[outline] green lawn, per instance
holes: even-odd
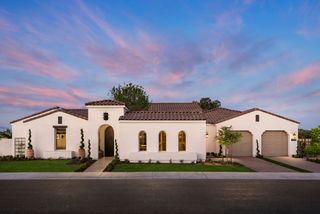
[[[22,161],[0,161],[0,172],[72,172],[76,171],[80,168],[82,164],[66,164],[71,160],[24,160]]]
[[[200,164],[146,164],[136,164],[132,163],[128,164],[121,163],[116,165],[113,171],[114,172],[253,172],[255,171],[251,169],[244,166],[216,166]]]

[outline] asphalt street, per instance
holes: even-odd
[[[105,213],[203,213],[292,213],[319,213],[320,207],[320,181],[252,180],[147,180],[131,180],[34,180],[30,181],[22,180],[0,180],[0,213]]]

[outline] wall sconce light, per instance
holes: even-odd
[[[295,132],[291,135],[294,137],[290,140],[292,141],[296,141],[297,140],[297,136]]]

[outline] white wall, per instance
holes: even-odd
[[[296,154],[297,141],[291,141],[295,132],[297,139],[298,137],[298,128],[299,124],[281,118],[261,111],[257,110],[252,112],[251,112],[235,118],[216,124],[216,130],[218,130],[224,126],[232,126],[233,130],[241,131],[246,130],[250,131],[253,135],[253,152],[252,156],[256,156],[256,139],[258,140],[259,144],[260,153],[262,153],[262,145],[261,147],[262,134],[266,131],[274,130],[275,131],[284,130],[288,135],[288,155]],[[258,122],[255,121],[255,115],[260,115],[260,121]]]
[[[206,125],[205,121],[120,121],[119,154],[121,159],[127,159],[135,161],[140,160],[147,160],[149,159],[162,161],[177,160],[194,161],[198,159],[205,159],[206,155],[206,143],[205,139],[206,131]],[[147,151],[139,151],[138,133],[143,130],[147,133]],[[178,152],[178,134],[182,129],[186,134],[186,152]],[[158,147],[158,136],[160,131],[166,131],[166,151],[159,152]]]
[[[215,153],[217,152],[216,135],[216,128],[214,124],[207,124],[206,127],[206,134],[207,132],[206,139],[206,152],[215,152]],[[219,149],[219,146],[218,147]]]
[[[48,158],[56,158],[60,157],[69,158],[72,156],[77,156],[78,151],[80,143],[80,129],[82,128],[84,131],[85,144],[87,149],[88,132],[87,129],[88,121],[62,112],[56,112],[49,115],[27,122],[20,121],[12,124],[12,131],[13,135],[12,142],[12,152],[14,155],[14,139],[18,137],[22,137],[26,138],[26,148],[28,141],[28,130],[31,129],[32,139],[32,143],[35,154],[35,157]],[[55,150],[55,128],[52,126],[67,126],[66,131],[66,150]],[[58,124],[58,116],[62,116],[62,124]]]
[[[118,141],[119,144],[119,140],[120,131],[119,122],[119,117],[123,115],[125,110],[125,106],[88,106],[87,105],[89,118],[88,119],[88,135],[90,136],[91,144],[92,158],[97,159],[98,159],[98,155],[99,135],[99,128],[104,125],[108,125],[113,127],[114,133],[114,139]],[[109,114],[109,119],[106,121],[103,120],[103,116],[104,112]]]
[[[13,155],[12,152],[12,139],[8,139],[2,138],[4,139],[0,139],[0,156],[4,156]]]

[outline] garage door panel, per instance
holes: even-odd
[[[229,151],[232,155],[236,157],[237,156],[252,156],[252,135],[250,132],[246,131],[237,131],[242,134],[242,136],[239,142],[230,146],[230,151]]]
[[[262,154],[265,156],[287,156],[288,154],[288,136],[286,132],[282,131],[266,131],[262,136]]]

